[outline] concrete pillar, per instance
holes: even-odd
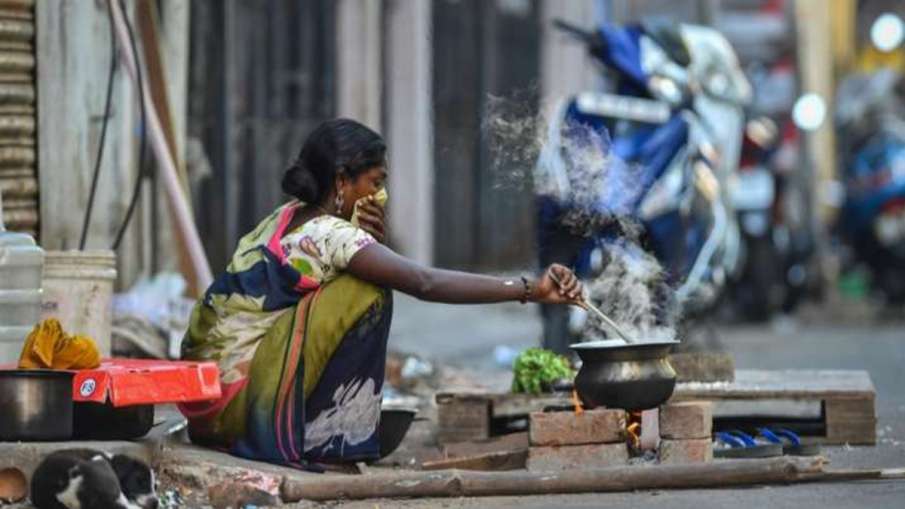
[[[382,90],[381,69],[382,61],[381,26],[382,0],[340,0],[337,5],[337,47],[337,116],[355,119],[378,131],[382,128],[381,115],[381,98]]]
[[[817,259],[821,261],[823,277],[830,282],[836,277],[837,265],[829,255],[827,227],[833,221],[838,210],[834,195],[837,191],[836,158],[834,131],[834,98],[832,26],[831,14],[822,0],[797,0],[795,4],[799,69],[802,93],[816,93],[824,99],[827,107],[826,119],[817,130],[805,134],[807,158],[814,167],[810,176],[811,190],[811,220],[816,236]]]
[[[389,145],[389,235],[394,247],[401,253],[421,263],[429,264],[433,261],[434,189],[431,61],[432,55],[431,20],[431,3],[427,1],[385,0],[385,58],[384,76],[386,117],[384,133]]]

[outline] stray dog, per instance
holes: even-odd
[[[158,503],[153,470],[142,462],[128,456],[119,454],[111,455],[100,451],[88,449],[67,449],[54,452],[45,458],[34,472],[31,482],[31,501],[39,509],[157,509]]]

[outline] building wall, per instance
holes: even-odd
[[[35,36],[37,68],[38,168],[41,219],[40,243],[47,250],[79,249],[103,123],[109,67],[113,58],[108,3],[76,0],[42,0],[35,5]],[[116,70],[113,80],[112,101],[96,195],[86,238],[85,249],[109,249],[125,218],[133,188],[138,178],[138,148],[142,131],[135,84],[121,61],[123,53],[132,49],[117,43]],[[176,268],[176,252],[166,202],[151,179],[142,183],[138,206],[117,254],[120,287],[128,287],[139,277],[161,268]],[[172,0],[151,3],[152,21],[160,41],[161,60],[169,101],[177,161],[182,161],[185,144],[186,54],[188,4]],[[140,60],[145,58],[137,15],[138,2],[126,2],[127,13],[132,23]],[[149,142],[145,160],[152,169],[154,160]]]
[[[288,199],[280,191],[282,172],[297,155],[306,134],[319,123],[336,115],[335,3],[330,0],[303,2],[284,0],[275,1],[199,0],[192,3],[189,103],[189,134],[200,141],[213,174],[197,186],[194,198],[197,222],[214,273],[224,269],[239,239],[275,208]]]
[[[383,112],[384,131],[389,147],[389,189],[391,196],[388,205],[390,241],[395,249],[421,263],[429,264],[435,261],[434,217],[436,213],[434,188],[435,176],[433,150],[435,137],[431,82],[433,74],[431,43],[433,35],[432,18],[435,4],[427,1],[385,0],[383,16]]]

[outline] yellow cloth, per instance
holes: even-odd
[[[95,343],[90,337],[82,335],[69,335],[64,332],[61,325],[57,319],[50,318],[38,323],[28,337],[23,348],[18,365],[19,369],[91,369],[100,366],[100,354]]]
[[[350,222],[356,227],[360,226],[359,221],[359,207],[368,197],[363,197],[356,201],[353,210],[353,214]],[[373,195],[377,204],[381,207],[385,207],[388,197],[388,193],[385,187],[379,190],[378,192]]]

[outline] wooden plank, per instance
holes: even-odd
[[[860,399],[828,399],[823,402],[823,412],[826,429],[826,443],[843,444],[841,443],[872,445],[876,443],[876,428],[877,420],[874,398],[862,398]]]
[[[823,412],[828,420],[837,420],[841,421],[852,420],[857,420],[869,418],[876,418],[875,398],[848,399],[828,399],[823,402]]]
[[[490,438],[491,402],[486,396],[469,394],[459,395],[440,394],[435,397],[438,407],[438,426],[437,439],[440,444],[485,439]]]
[[[735,382],[678,384],[672,401],[698,400],[754,402],[758,401],[823,402],[823,420],[826,430],[824,443],[876,444],[876,428],[875,389],[867,371],[851,370],[795,370],[783,371],[737,370]],[[509,418],[527,415],[550,406],[567,406],[571,404],[569,395],[533,395],[504,393],[447,394],[437,396],[438,406],[442,400],[488,401],[492,418]],[[477,418],[472,414],[471,428],[461,431],[462,436],[482,436],[474,431],[477,422],[484,423],[483,417]],[[462,415],[474,412],[474,407],[459,406],[455,411]],[[447,428],[456,428],[459,419],[468,419],[462,416],[448,419]]]
[[[528,458],[528,447],[518,450],[493,452],[426,462],[422,464],[422,470],[433,470],[454,469],[488,471],[504,471],[524,469]]]
[[[797,370],[777,371],[755,370],[737,370],[735,383],[691,383],[677,384],[673,400],[702,399],[825,399],[829,398],[856,399],[875,396],[875,389],[868,373],[861,370]]]
[[[547,394],[537,395],[504,393],[502,394],[496,394],[491,397],[493,403],[492,410],[492,414],[494,418],[502,418],[522,416],[535,412],[541,412],[548,407],[564,407],[573,405],[570,395],[564,394]]]
[[[497,452],[501,452],[525,449],[529,448],[529,441],[528,432],[519,432],[502,435],[485,440],[453,443],[447,444],[443,446],[443,452],[446,458],[457,458]]]
[[[677,382],[717,382],[721,381],[732,382],[735,378],[735,368],[734,359],[731,354],[723,352],[689,352],[685,353],[674,353],[669,356],[670,362],[677,374]]]
[[[862,420],[840,421],[826,422],[826,435],[823,443],[829,444],[876,445],[876,430],[877,420],[868,418]]]

